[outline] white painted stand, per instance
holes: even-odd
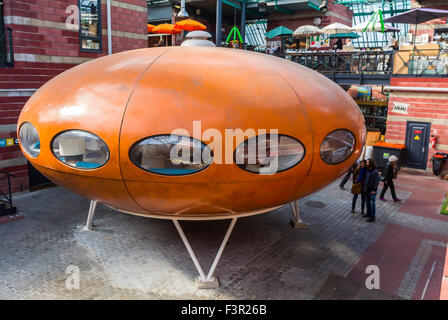
[[[92,230],[94,226],[93,221],[96,209],[97,201],[98,200],[91,200],[89,209],[88,216],[86,224],[84,228],[84,230]]]
[[[293,228],[298,229],[306,229],[308,228],[308,224],[305,223],[300,217],[300,213],[298,204],[298,200],[295,201],[291,202],[290,201],[289,205],[293,214],[293,218],[290,222],[290,224]]]
[[[229,226],[222,242],[215,258],[209,271],[207,277],[205,274],[191,246],[180,225],[178,219],[173,219],[173,222],[179,234],[182,239],[193,262],[199,274],[199,278],[196,278],[196,283],[199,289],[210,289],[219,288],[219,283],[218,278],[214,276],[214,272],[220,259],[231,233],[238,218],[233,218]]]

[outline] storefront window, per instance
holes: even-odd
[[[102,43],[101,39],[102,35],[101,28],[101,0],[79,0],[80,16],[80,50],[85,51],[102,52]]]
[[[304,158],[305,152],[304,146],[297,140],[289,136],[272,134],[262,135],[250,138],[238,146],[235,151],[234,158],[236,164],[242,169],[259,174],[273,174],[290,169],[295,166]]]
[[[146,171],[157,174],[174,176],[175,175],[186,175],[198,172],[205,169],[212,163],[213,157],[211,149],[206,145],[200,141],[190,137],[175,135],[160,135],[147,138],[136,143],[130,150],[130,157],[134,164]]]
[[[95,169],[104,165],[109,160],[109,149],[103,140],[94,134],[80,130],[69,130],[59,134],[53,139],[52,146],[52,150],[57,159],[69,166],[80,169]]]

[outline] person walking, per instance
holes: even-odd
[[[389,157],[388,162],[385,169],[383,173],[384,181],[384,185],[379,199],[382,201],[386,201],[388,200],[384,198],[386,192],[388,188],[390,188],[391,194],[394,202],[398,202],[402,201],[401,199],[397,198],[393,181],[397,177],[398,167],[397,163],[398,159],[396,156],[393,155]]]
[[[344,177],[339,186],[341,190],[345,190],[344,186],[348,181],[350,177],[358,166],[359,161],[357,160],[352,166],[346,173]]]
[[[376,199],[377,191],[379,183],[379,173],[375,161],[372,159],[368,159],[366,163],[366,169],[367,167],[366,176],[364,182],[363,189],[365,193],[367,214],[363,216],[368,218],[367,222],[374,222],[376,214]]]
[[[355,170],[353,174],[353,183],[351,192],[353,195],[352,204],[352,208],[351,213],[355,213],[355,209],[357,200],[359,195],[361,195],[361,215],[364,215],[365,201],[365,197],[362,192],[363,183],[365,178],[366,166],[366,162],[367,161],[364,160],[360,161],[358,166]]]

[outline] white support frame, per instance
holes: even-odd
[[[218,286],[217,280],[214,276],[214,273],[217,266],[230,236],[235,225],[237,220],[235,216],[231,221],[223,240],[207,275],[207,277],[205,274],[192,248],[179,223],[178,219],[173,219],[173,222],[181,238],[184,243],[191,258],[199,274],[199,282],[198,286],[200,286],[200,283],[216,283],[216,285],[209,288],[214,288]],[[208,288],[205,285],[204,288]]]
[[[89,210],[87,219],[86,224],[84,228],[84,230],[92,230],[94,226],[93,221],[96,209],[97,204],[97,200],[91,200]]]
[[[300,212],[298,202],[298,200],[297,200],[289,203],[293,216],[293,220],[291,220],[290,224],[291,224],[293,228],[301,229],[305,229],[309,226],[300,218]]]

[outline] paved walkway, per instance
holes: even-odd
[[[94,232],[82,231],[90,202],[61,188],[52,188],[19,196],[14,200],[23,219],[0,224],[0,299],[253,299],[306,299],[337,298],[321,294],[321,289],[345,281],[351,289],[354,284],[362,288],[368,276],[365,271],[368,265],[378,265],[380,272],[380,288],[386,295],[410,299],[440,299],[448,236],[448,217],[438,214],[447,183],[432,177],[401,174],[397,181],[398,196],[405,201],[401,204],[377,202],[377,222],[369,224],[358,214],[350,214],[351,193],[338,189],[336,182],[323,190],[300,201],[301,216],[309,225],[308,230],[295,230],[288,225],[291,215],[288,205],[272,213],[239,219],[216,271],[222,285],[218,290],[198,290],[194,282],[197,272],[172,222],[164,220],[149,219],[118,213],[102,205],[98,206]],[[209,221],[205,222],[181,222],[204,269],[208,268],[230,221]],[[77,266],[80,271],[80,289],[66,289],[67,266]],[[362,296],[353,294],[341,297],[355,299]]]

